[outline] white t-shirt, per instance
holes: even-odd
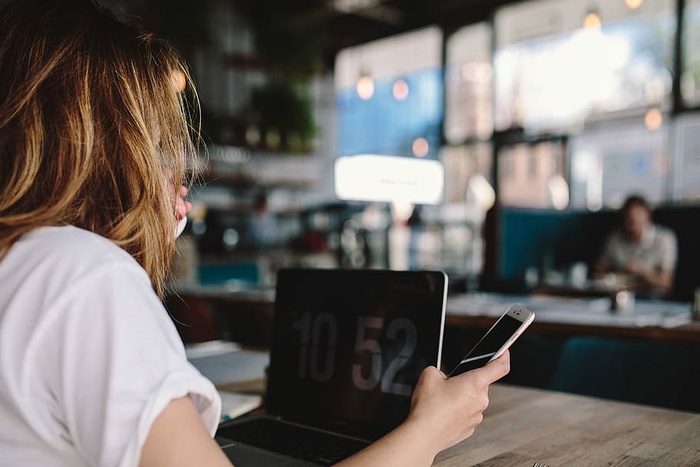
[[[111,242],[91,232],[68,226],[37,229],[18,240],[0,261],[0,466],[78,467],[83,466],[137,466],[146,437],[155,418],[172,399],[190,394],[205,424],[213,436],[220,416],[220,399],[214,386],[186,360],[183,344],[171,320],[154,291],[146,273],[131,256]]]
[[[609,261],[613,269],[622,270],[627,263],[634,260],[640,263],[646,270],[653,271],[660,269],[674,269],[677,261],[677,241],[675,235],[671,230],[658,225],[650,225],[643,232],[639,243],[630,242],[621,230],[614,231],[608,238],[604,247],[602,255],[605,260]]]

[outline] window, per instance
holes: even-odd
[[[440,158],[445,169],[445,185],[444,200],[438,216],[440,228],[440,266],[447,271],[462,277],[474,277],[481,271],[484,247],[481,235],[481,227],[487,211],[495,203],[495,194],[492,181],[493,151],[490,143],[475,143],[456,146],[443,147],[440,152]]]
[[[687,106],[697,106],[700,102],[700,0],[686,0],[684,15],[682,46],[682,61],[683,71],[681,81],[681,91],[684,102]]]
[[[598,210],[604,207],[619,208],[628,194],[637,193],[644,195],[650,202],[657,203],[663,201],[666,196],[668,173],[667,136],[668,130],[666,124],[656,130],[649,130],[641,120],[628,123],[618,122],[608,122],[599,128],[586,131],[571,138],[571,171],[572,207]]]
[[[336,100],[338,107],[338,155],[375,154],[436,159],[440,141],[443,109],[443,92],[441,58],[442,33],[438,27],[432,27],[342,50],[336,60],[335,80]]]
[[[684,202],[691,202],[696,203],[700,202],[700,114],[683,114],[674,121],[674,140],[673,145],[676,158],[676,169],[674,173],[675,199]]]
[[[461,204],[473,202],[487,208],[488,199],[493,196],[489,191],[492,184],[491,176],[492,170],[492,146],[488,143],[477,143],[479,144],[445,147],[440,151],[440,158],[443,164],[445,173],[444,202]],[[490,204],[494,204],[492,199]]]
[[[588,118],[635,110],[643,112],[650,106],[669,107],[672,81],[673,43],[676,26],[673,0],[646,0],[636,9],[625,7],[625,2],[596,2],[597,10],[590,10],[591,3],[587,0],[572,0],[566,1],[540,0],[504,7],[495,16],[496,48],[494,59],[495,77],[495,125],[498,130],[520,127],[535,133],[546,131],[578,131]],[[584,19],[590,13],[597,14],[601,24],[583,28]]]
[[[461,28],[448,38],[446,47],[445,91],[446,95],[444,133],[448,143],[457,144],[470,139],[489,139],[493,130],[492,97],[493,69],[491,63],[491,50],[490,46],[491,28],[486,22]]]
[[[499,170],[498,188],[500,201],[503,205],[517,207],[565,209],[569,203],[569,188],[566,180],[565,161],[565,144],[560,139],[533,143],[524,143],[506,146],[500,149],[497,158]]]

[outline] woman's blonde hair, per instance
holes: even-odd
[[[198,117],[198,107],[188,71],[177,53],[169,45],[136,27],[120,21],[93,0],[18,0],[0,10],[0,126],[0,252],[5,251],[24,233],[41,226],[72,225],[89,230],[109,239],[132,255],[148,273],[158,295],[163,295],[174,248],[176,193],[181,184],[189,185],[197,156],[191,117]]]

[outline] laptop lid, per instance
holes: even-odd
[[[267,413],[283,419],[371,441],[376,440],[402,422],[408,413],[412,390],[423,368],[429,365],[440,365],[448,277],[441,271],[348,270],[336,269],[287,269],[279,270],[277,278],[272,345],[270,351],[266,400]]]

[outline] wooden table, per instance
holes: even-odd
[[[537,461],[552,466],[623,466],[627,467],[700,466],[700,414],[662,409],[549,391],[496,384],[490,390],[491,403],[485,414],[485,419],[470,438],[438,455],[434,464],[441,467],[466,466],[530,467]]]
[[[531,305],[538,317],[527,332],[547,337],[562,338],[590,335],[659,341],[700,342],[700,321],[690,321],[690,304],[658,301],[654,302],[638,300],[634,312],[614,312],[602,309],[606,305],[601,301],[572,297],[554,297],[518,296],[478,292],[469,294],[450,294],[446,306],[446,327],[456,329],[463,329],[481,332],[489,328],[509,303],[524,300],[526,305]],[[269,346],[270,329],[274,307],[274,291],[243,290],[237,291],[214,287],[181,287],[177,296],[170,297],[166,302],[184,341],[193,342],[224,338],[248,345]],[[654,322],[655,318],[664,313],[668,315],[663,321]]]
[[[624,466],[657,467],[700,466],[700,414],[594,398],[566,393],[496,383],[489,389],[490,402],[483,421],[471,437],[437,456],[434,465],[442,467],[460,466],[530,467],[536,462],[542,462],[552,466]],[[222,390],[262,394],[265,386],[263,353],[252,351],[227,352],[211,357],[210,364],[204,365],[196,358],[190,360]],[[228,367],[233,366],[252,366],[234,373],[254,379],[223,382],[222,378],[234,375]],[[188,356],[198,357],[194,347],[188,347]],[[217,369],[214,364],[227,367]]]

